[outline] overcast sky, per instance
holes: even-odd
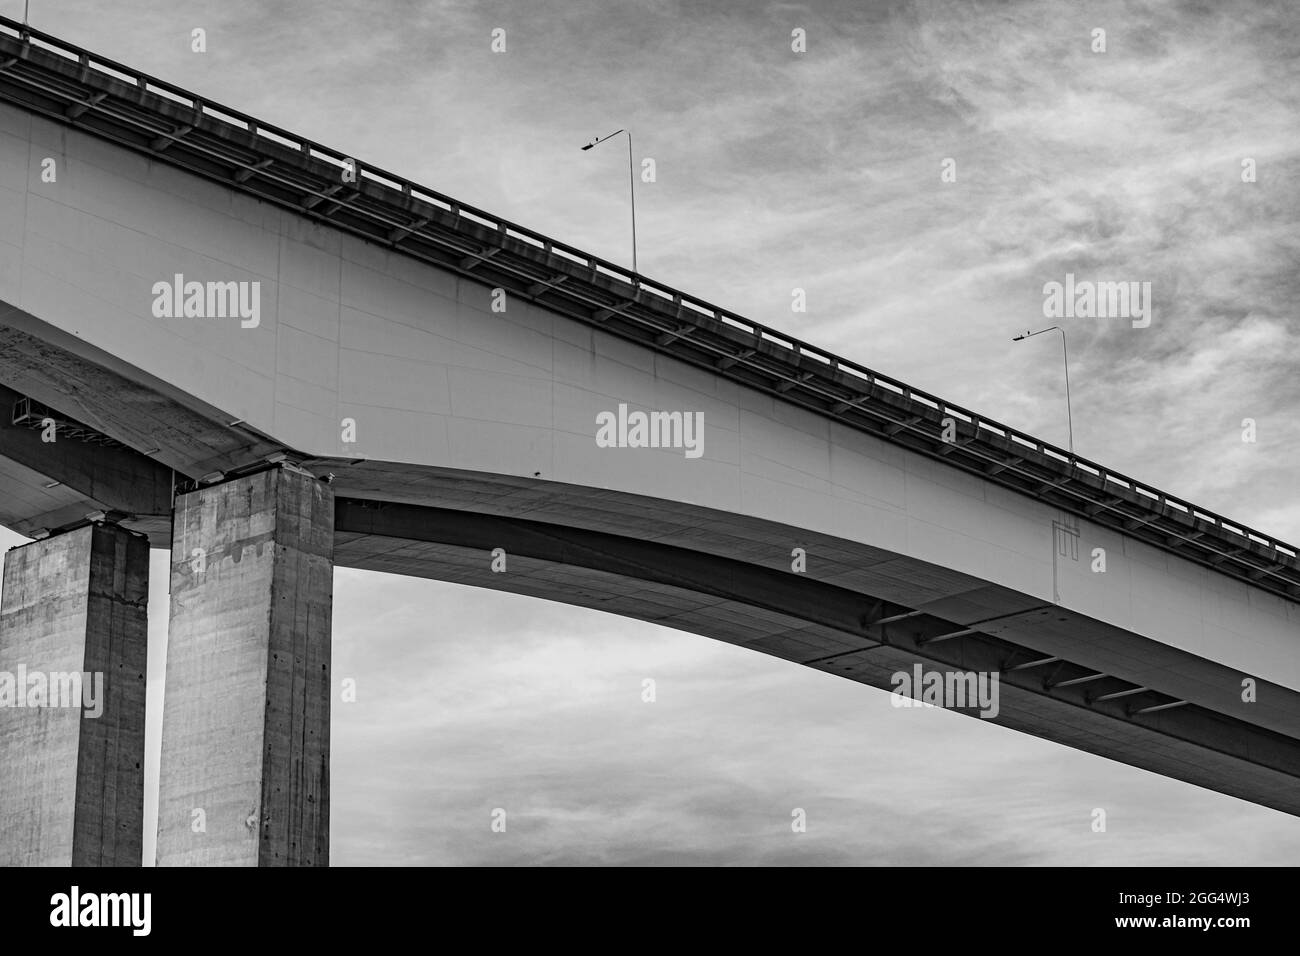
[[[1300,5],[1284,2],[627,2],[620,0],[190,2],[186,0],[32,0],[32,25],[584,249],[630,265],[625,145],[577,148],[622,126],[633,130],[637,156],[655,159],[658,182],[637,187],[640,271],[1051,441],[1066,443],[1059,341],[1049,335],[1013,345],[1011,335],[1043,325],[1043,283],[1077,278],[1152,282],[1155,318],[1144,330],[1123,319],[1067,319],[1076,449],[1093,459],[1288,541],[1300,541],[1300,374],[1298,179],[1300,172]],[[948,712],[892,709],[887,693],[693,635],[538,600],[342,569],[335,575],[334,678],[358,680],[359,702],[333,705],[332,863],[686,863],[1293,864],[1300,851],[1300,820]],[[151,608],[149,787],[154,787],[166,624],[166,555],[155,551]],[[507,808],[507,833],[489,832],[492,808]],[[1091,832],[1092,808],[1108,810],[1108,832]],[[791,833],[792,808],[807,810],[808,832]],[[794,287],[806,289],[808,312],[791,313]],[[195,27],[207,30],[207,53],[190,52]],[[807,31],[807,53],[791,52],[792,29]],[[644,677],[657,680],[657,702],[640,701]],[[506,30],[506,53],[490,52],[492,29]],[[1242,419],[1255,419],[1258,442],[1242,442]],[[0,12],[21,17],[22,0],[0,0]],[[944,160],[955,161],[956,182],[940,181]],[[1105,52],[1093,52],[1094,28],[1105,29]],[[1241,181],[1245,159],[1254,160],[1256,182]]]

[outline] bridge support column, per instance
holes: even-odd
[[[333,551],[333,494],[328,485],[292,467],[280,467],[178,497],[173,532],[170,620],[160,774],[157,865],[328,866],[329,794],[330,669]]]
[[[12,549],[5,555],[0,610],[0,866],[141,866],[142,849],[149,545],[145,538],[113,525],[91,525]]]

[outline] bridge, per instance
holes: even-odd
[[[848,360],[388,172],[2,17],[0,21],[0,523],[35,540],[6,554],[0,612],[0,672],[104,674],[103,715],[72,708],[0,706],[0,864],[139,865],[142,841],[145,637],[149,548],[171,550],[170,607],[157,851],[158,865],[327,865],[332,571],[338,565],[528,594],[694,632],[883,689],[911,669],[1000,675],[997,724],[1276,809],[1300,815],[1300,567],[1296,547]],[[659,441],[635,441],[634,414],[650,415]]]

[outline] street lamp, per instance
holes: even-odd
[[[635,223],[635,205],[634,170],[631,132],[627,130],[621,129],[604,137],[599,138],[580,148],[584,151],[589,150],[603,142],[621,133],[627,132],[629,161],[629,178],[631,198],[632,233],[632,250],[633,274],[637,274],[636,232]]]
[[[1013,341],[1019,341],[1045,332],[1056,331],[1061,332],[1065,370],[1065,383],[1067,403],[1067,419],[1069,431],[1069,451],[1072,456],[1074,452],[1073,445],[1072,422],[1068,368],[1068,351],[1066,345],[1066,333],[1059,327],[1045,328],[1013,337]]]

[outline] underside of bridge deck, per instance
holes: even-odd
[[[333,498],[333,564],[504,590],[606,611],[711,637],[891,691],[915,666],[944,673],[986,672],[1000,675],[1000,700],[988,720],[1021,731],[1291,813],[1300,815],[1300,693],[1261,680],[1258,704],[1244,705],[1238,693],[1241,675],[1221,665],[1018,592],[864,544],[704,508],[521,476],[475,474],[390,462],[311,457],[270,438],[72,342],[52,342],[15,321],[0,331],[0,522],[29,535],[54,540],[85,526],[119,526],[145,536],[156,547],[173,548],[175,503],[272,474],[307,475]],[[300,788],[299,820],[328,820],[327,789]],[[282,702],[287,712],[302,714],[328,740],[319,705],[296,698]],[[169,766],[184,779],[186,760],[204,750],[181,737]],[[294,860],[328,859],[318,838]],[[250,653],[265,656],[274,641],[274,626]],[[248,779],[255,789],[274,781],[260,769]],[[807,567],[792,571],[791,553],[800,548]],[[262,766],[244,753],[231,766]],[[302,754],[264,772],[285,772]],[[981,707],[957,708],[979,718]]]

